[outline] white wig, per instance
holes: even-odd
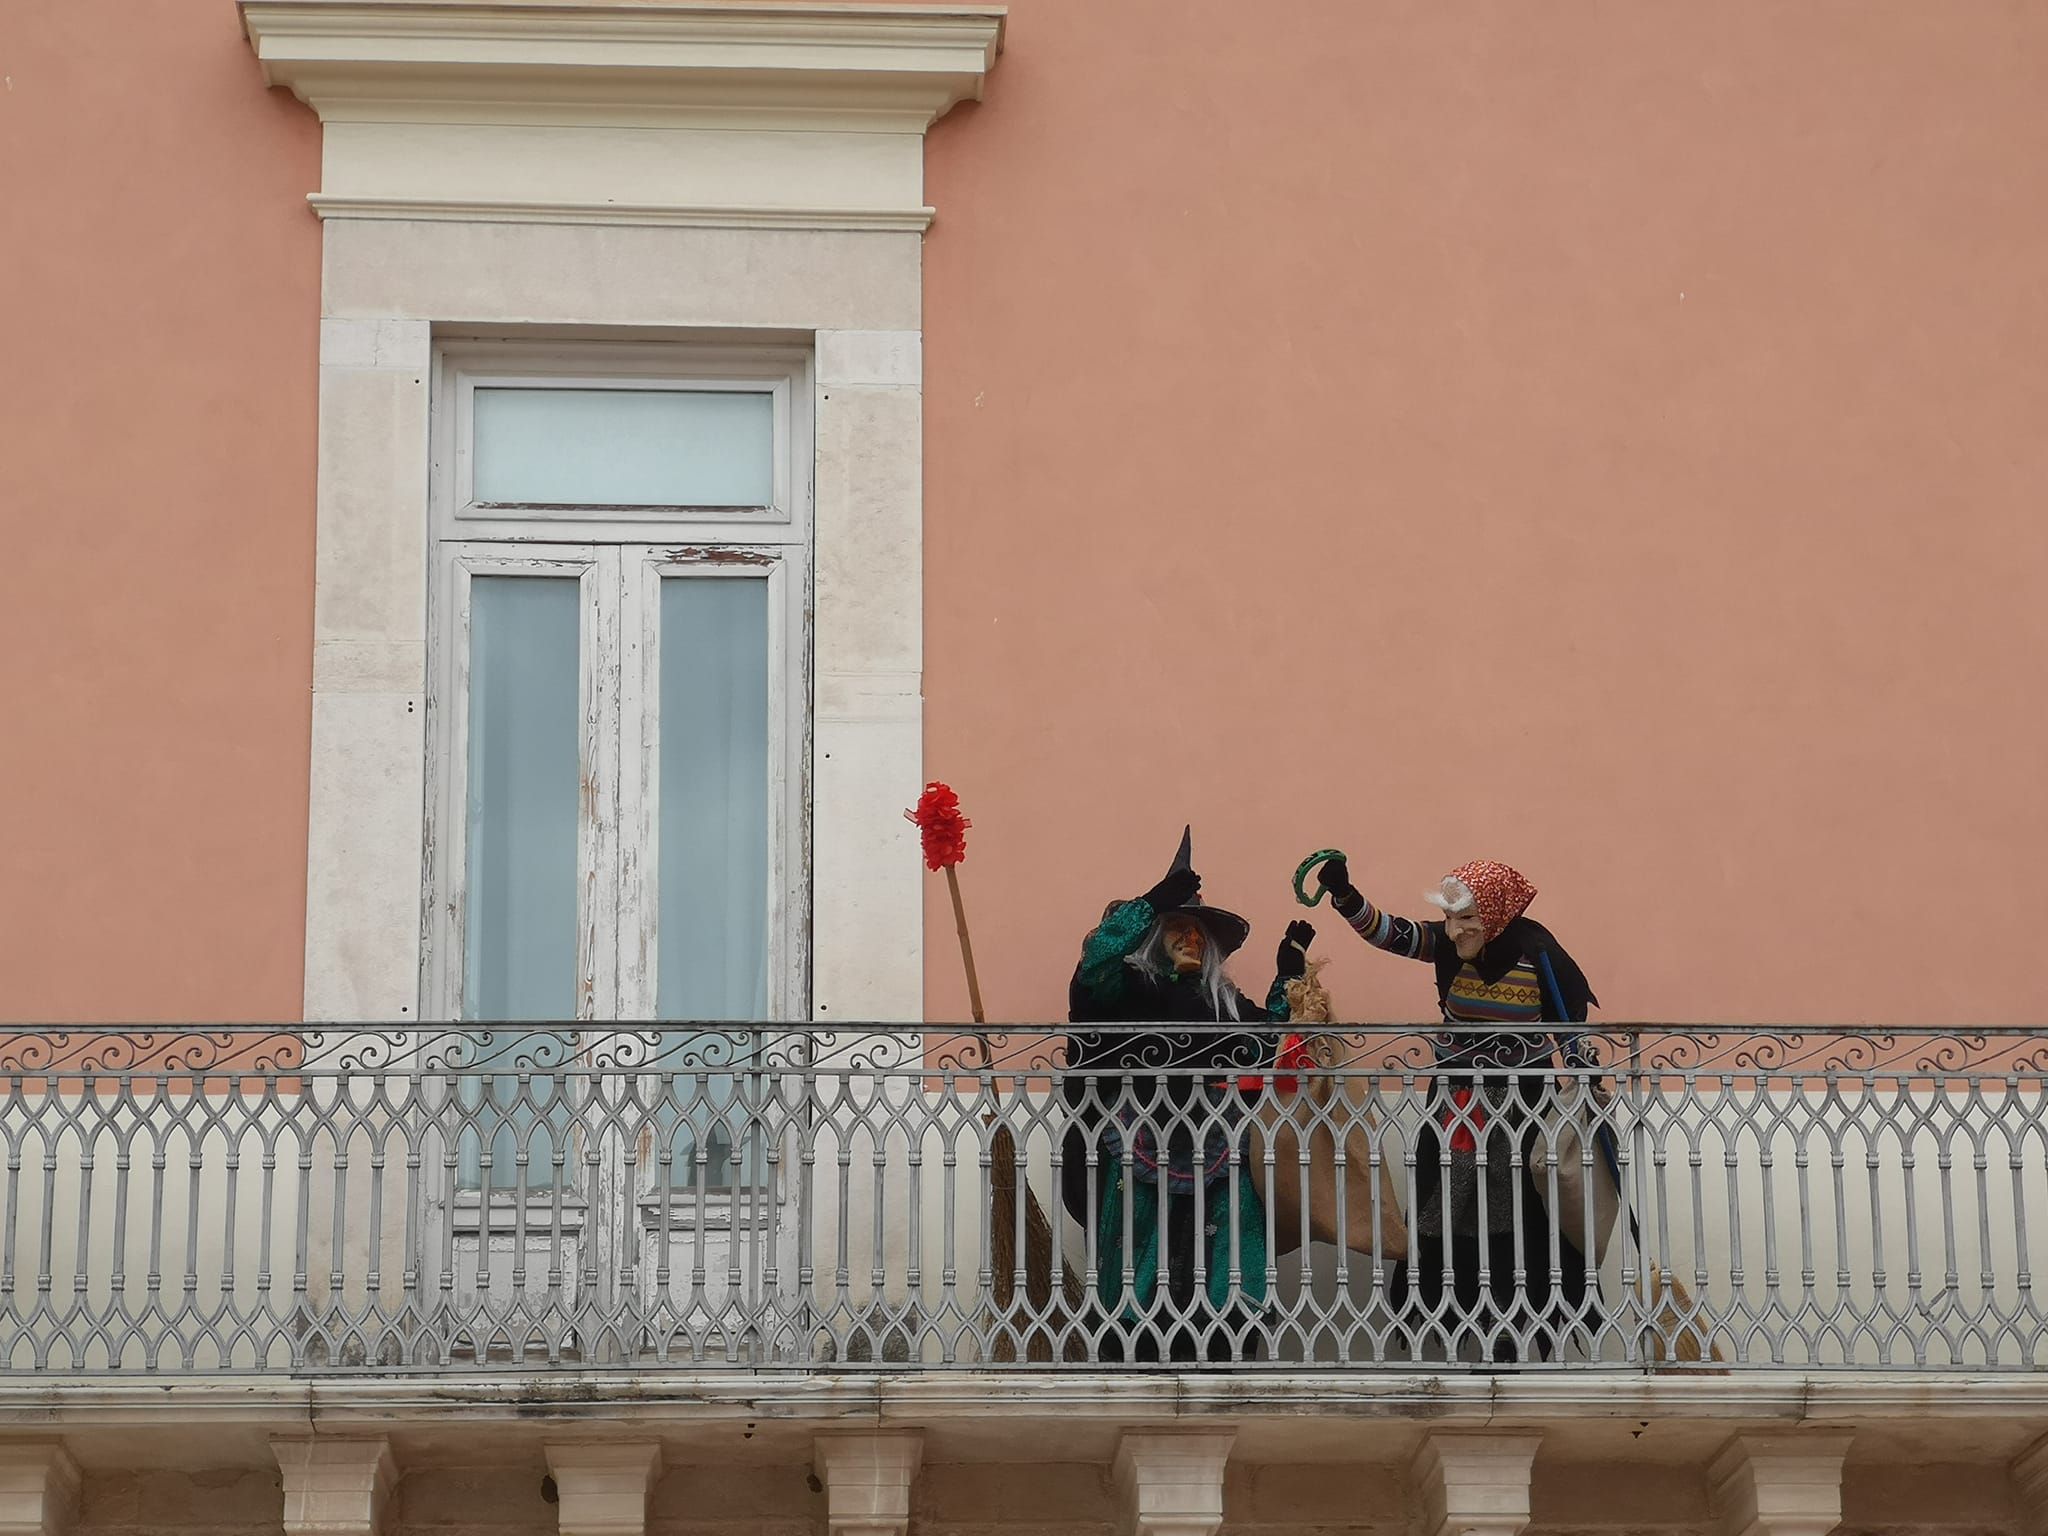
[[[1447,876],[1442,881],[1438,891],[1427,893],[1423,899],[1448,915],[1455,916],[1472,912],[1476,907],[1476,898],[1469,886],[1455,876]]]
[[[1241,1017],[1236,1000],[1236,990],[1229,982],[1224,969],[1224,957],[1212,931],[1196,917],[1191,919],[1202,931],[1205,941],[1198,983],[1218,1022],[1238,1021]],[[1136,949],[1125,958],[1125,963],[1142,972],[1163,977],[1173,975],[1174,967],[1166,952],[1165,931],[1168,917],[1188,919],[1190,914],[1184,910],[1163,914],[1156,919]]]

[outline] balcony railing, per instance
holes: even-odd
[[[20,1031],[0,1039],[0,1370],[21,1376],[771,1369],[1256,1369],[1317,1360],[1354,1368],[1716,1372],[1759,1368],[2033,1370],[2048,1362],[2048,1325],[2031,1280],[2048,1251],[2048,1041],[2038,1034],[1609,1029],[1550,1057],[1548,1036],[1483,1060],[1447,1060],[1423,1029],[1314,1036],[1310,1065],[1274,1066],[1271,1040],[1220,1066],[1221,1032],[1174,1024],[1146,1056],[1115,1031],[1072,1070],[1062,1027],[991,1032],[709,1025]]]

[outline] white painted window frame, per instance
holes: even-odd
[[[765,579],[769,630],[769,1019],[801,1018],[809,1014],[809,824],[811,720],[809,461],[809,354],[795,349],[732,350],[645,343],[513,347],[462,341],[437,348],[432,416],[434,585],[429,604],[428,806],[423,871],[422,993],[431,1017],[462,1018],[466,977],[466,818],[469,584],[475,575],[577,576],[583,587],[579,708],[585,729],[578,756],[591,784],[579,833],[577,1021],[652,1020],[656,1009],[659,902],[659,593],[662,580]],[[718,520],[703,528],[695,509],[613,509],[604,517],[519,522],[524,541],[477,536],[497,520],[466,520],[463,457],[476,380],[495,377],[549,381],[572,378],[596,389],[614,377],[669,388],[719,389],[729,377],[749,377],[778,392],[775,483],[790,487],[788,518],[775,529]]]
[[[808,851],[810,760],[809,550],[791,544],[525,543],[445,537],[434,540],[429,626],[430,686],[427,703],[428,809],[422,985],[433,1017],[464,1017],[470,583],[479,575],[578,579],[580,589],[579,758],[591,786],[579,829],[577,1021],[652,1021],[658,999],[660,595],[665,580],[762,580],[767,587],[769,771],[767,962],[770,985],[763,1028],[807,1014],[810,977]],[[714,1184],[699,1198],[688,1188],[661,1189],[644,1169],[639,1189],[620,1190],[608,1155],[595,1191],[574,1176],[565,1189],[535,1188],[527,1192],[525,1231],[545,1234],[565,1212],[631,1201],[647,1244],[663,1232],[737,1232],[743,1208],[748,1228],[785,1246],[793,1237],[794,1208],[784,1174],[770,1191]],[[512,1241],[518,1197],[506,1190],[461,1190],[446,1215],[460,1241],[478,1241],[487,1219],[496,1240]],[[778,444],[778,457],[809,456],[809,444]],[[434,528],[460,528],[452,517],[435,516]],[[556,533],[585,532],[583,525],[563,524]],[[630,523],[639,538],[656,529]]]
[[[444,622],[435,625],[436,672],[447,708],[429,707],[428,730],[435,790],[428,846],[445,850],[443,883],[428,895],[439,929],[428,944],[431,993],[445,1019],[461,1018],[467,773],[466,642],[470,583],[477,575],[578,579],[581,591],[579,710],[585,733],[579,751],[593,786],[579,835],[579,863],[587,873],[578,904],[579,1021],[653,1018],[658,986],[659,862],[653,847],[659,812],[659,599],[663,580],[762,580],[767,587],[770,804],[768,966],[771,982],[764,1038],[781,1019],[798,1017],[808,988],[808,895],[802,854],[807,818],[807,682],[801,552],[779,547],[724,546],[709,561],[646,545],[486,545],[449,540],[437,549]],[[600,1158],[598,1188],[587,1188],[580,1152],[571,1156],[568,1183],[527,1190],[457,1188],[444,1216],[468,1258],[481,1265],[486,1226],[492,1244],[546,1244],[557,1226],[573,1247],[592,1202],[606,1212],[631,1208],[639,1223],[637,1243],[657,1246],[662,1234],[718,1233],[710,1252],[723,1268],[741,1227],[785,1247],[794,1240],[795,1206],[786,1168],[765,1188],[726,1184],[660,1186],[646,1162],[634,1190],[620,1185],[615,1147]]]
[[[769,820],[767,946],[767,1022],[804,1017],[808,1011],[808,891],[806,847],[810,780],[809,639],[804,621],[807,563],[794,547],[727,545],[686,553],[661,546],[624,546],[619,553],[623,647],[620,710],[620,755],[617,1004],[620,1018],[653,1019],[658,999],[660,751],[660,593],[666,580],[764,580],[767,587]]]
[[[437,539],[588,539],[598,542],[675,540],[715,543],[739,537],[762,543],[808,543],[811,533],[812,358],[809,348],[770,346],[744,348],[671,342],[582,340],[547,344],[482,340],[448,340],[435,347],[432,438],[434,529]],[[534,506],[477,504],[473,494],[473,402],[476,389],[500,386],[559,389],[754,392],[769,394],[774,403],[775,446],[772,500],[767,507],[745,508],[688,505]]]
[[[540,579],[576,577],[579,585],[579,761],[590,789],[579,815],[576,1020],[603,1019],[613,1005],[617,948],[592,898],[605,888],[616,890],[617,670],[616,606],[604,604],[598,589],[606,579],[605,552],[592,545],[543,545],[524,550],[502,545],[442,542],[434,550],[441,600],[432,604],[430,640],[434,681],[427,698],[430,790],[424,875],[427,924],[424,985],[436,1017],[462,1020],[466,970],[466,799],[469,763],[469,643],[472,582],[477,575]]]

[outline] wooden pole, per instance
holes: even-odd
[[[991,1141],[991,1275],[994,1300],[1003,1319],[1015,1326],[1016,1245],[1019,1222],[1018,1196],[1020,1185],[1014,1136],[1007,1124],[997,1123]],[[1024,1230],[1026,1294],[1031,1304],[1028,1315],[1042,1321],[1026,1338],[1026,1354],[1034,1361],[1052,1360],[1050,1325],[1058,1325],[1050,1306],[1053,1289],[1051,1273],[1052,1232],[1049,1221],[1026,1183],[1021,1224]],[[961,948],[973,1022],[983,1027],[986,1020],[955,866],[944,866]],[[1079,1312],[1082,1291],[1070,1268],[1062,1264],[1063,1293],[1070,1315]],[[1000,1362],[1017,1359],[1016,1336],[1007,1333],[994,1344],[993,1357]],[[992,1049],[985,1033],[979,1039],[985,1071],[993,1066]],[[1068,1359],[1086,1358],[1081,1345],[1069,1340],[1066,1352]],[[999,1103],[1000,1088],[991,1082],[991,1092]]]
[[[968,929],[955,865],[947,864],[944,870],[948,884],[966,975],[972,1017],[977,1026],[986,1023]],[[985,1037],[982,1043],[986,1066],[988,1059],[988,1046]]]
[[[1017,1204],[1017,1172],[1014,1140],[1008,1127],[990,1114],[983,1123],[995,1125],[991,1142],[990,1206],[991,1274],[993,1296],[1002,1324],[1014,1325]],[[986,1023],[956,869],[951,863],[944,867],[967,981],[972,1018],[978,1027]],[[994,1357],[1001,1362],[1016,1360],[1016,1341],[1008,1334],[995,1342]],[[992,1049],[985,1033],[978,1037],[985,1071],[992,1067]],[[991,1086],[998,1100],[1001,1091]]]

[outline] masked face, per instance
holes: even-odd
[[[1176,974],[1187,975],[1201,970],[1208,944],[1207,936],[1199,925],[1185,918],[1170,918],[1162,926],[1163,951]]]
[[[1476,909],[1461,913],[1446,915],[1445,930],[1461,960],[1470,961],[1477,958],[1486,942],[1483,920]]]

